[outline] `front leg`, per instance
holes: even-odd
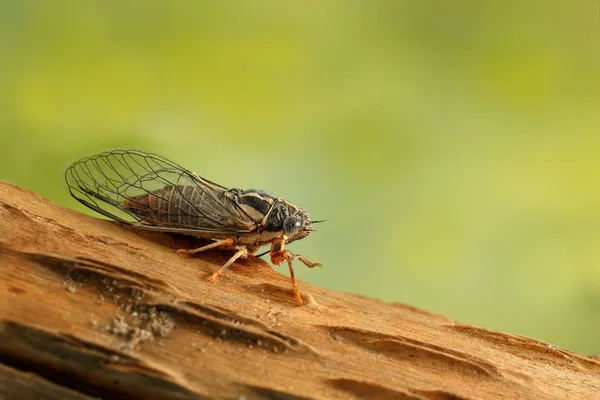
[[[287,261],[289,267],[292,287],[293,287],[295,297],[299,305],[303,304],[302,299],[294,273],[292,261],[297,258],[310,268],[322,265],[318,263],[312,263],[301,256],[298,256],[291,252],[284,249],[285,242],[287,238],[285,235],[280,238],[273,240],[270,253],[272,263],[278,267],[282,262]]]

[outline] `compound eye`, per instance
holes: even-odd
[[[292,234],[296,233],[300,230],[301,226],[301,221],[299,217],[289,217],[284,221],[283,228],[285,233],[288,234]]]

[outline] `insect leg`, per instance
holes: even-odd
[[[287,251],[289,250],[284,250],[285,240],[286,240],[285,236],[274,240],[273,239],[270,251],[271,262],[275,265],[278,266],[287,258],[286,255],[291,252]]]
[[[228,238],[226,239],[220,240],[199,248],[189,250],[187,249],[181,249],[177,250],[177,253],[186,255],[193,254],[214,248],[219,247],[227,247],[232,246],[234,242],[232,238]]]
[[[272,245],[271,252],[271,259],[272,263],[278,266],[285,260],[290,258],[293,259],[297,258],[307,266],[307,267],[312,268],[323,265],[320,263],[314,263],[301,256],[284,249],[283,248],[284,243],[279,241],[274,241]]]
[[[291,255],[287,257],[286,258],[289,268],[291,280],[292,285],[294,290],[294,294],[299,305],[303,305],[301,294],[296,281],[295,278],[292,262],[293,258],[293,254],[291,252],[287,252],[286,256],[287,255]]]
[[[241,248],[218,270],[211,275],[207,280],[212,282],[237,260],[238,258],[242,257],[246,257],[248,254],[248,249],[244,248]]]
[[[313,263],[308,260],[305,258],[299,255],[295,255],[295,257],[305,264],[307,267],[312,268],[319,266],[323,266],[322,265],[321,263]]]
[[[302,305],[303,303],[301,295],[294,273],[293,266],[292,262],[296,256],[291,252],[283,248],[285,243],[285,237],[273,240],[271,248],[271,260],[274,265],[280,265],[284,260],[287,261],[289,267],[292,287],[293,287],[295,297],[299,305]],[[305,264],[307,260],[300,258]],[[315,264],[309,263],[313,266],[317,265]]]

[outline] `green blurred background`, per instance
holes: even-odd
[[[293,2],[268,1],[168,2],[138,1],[2,1],[0,7],[0,178],[28,188],[67,207],[83,210],[64,190],[58,172],[66,161],[94,150],[116,147],[134,147],[156,152],[228,187],[262,188],[309,210],[314,219],[329,219],[307,239],[289,248],[325,265],[325,269],[296,268],[301,279],[326,287],[414,305],[472,324],[534,337],[584,354],[600,354],[600,5],[598,1],[315,1]]]

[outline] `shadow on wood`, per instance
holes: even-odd
[[[294,301],[288,279],[257,258],[239,261],[214,284],[204,280],[224,263],[230,255],[215,250],[189,259],[176,255],[174,249],[198,247],[194,238],[152,233],[141,234],[118,223],[97,219],[60,207],[28,191],[0,181],[0,398],[75,399],[103,398],[188,399],[218,398],[231,399],[300,399],[317,398],[340,399],[597,399],[600,392],[600,362],[535,340],[460,324],[445,317],[400,304],[391,304],[365,297],[335,292],[304,283],[299,285],[307,304],[299,308]]]

